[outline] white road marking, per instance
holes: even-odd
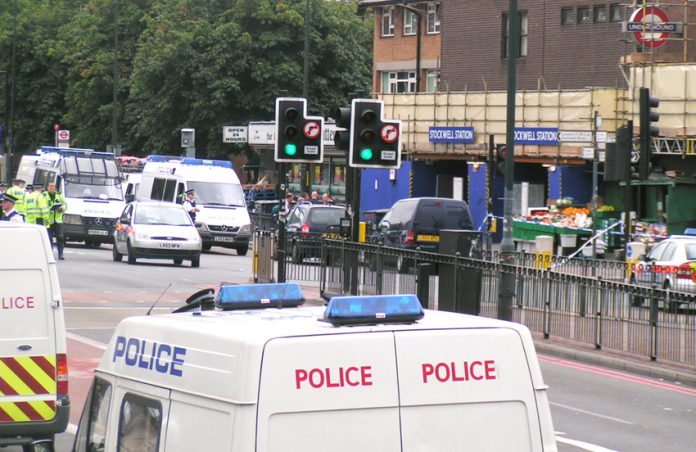
[[[65,432],[74,436],[76,435],[77,431],[77,427],[75,424],[69,423],[65,431]]]
[[[72,333],[67,332],[66,335],[69,338],[81,342],[99,349],[106,350],[107,347],[106,344],[99,342],[83,336]]]
[[[562,437],[556,436],[556,442],[562,443],[574,446],[581,449],[593,452],[619,452],[613,449],[605,448],[601,446],[596,445],[585,442]]]
[[[570,406],[554,402],[549,402],[551,405],[570,410],[585,414],[592,416],[601,418],[628,425],[634,425],[634,423],[622,419],[593,412]]]

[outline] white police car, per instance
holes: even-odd
[[[333,297],[327,307],[302,307],[304,298],[297,284],[263,284],[248,286],[221,286],[213,310],[128,318],[120,323],[100,364],[80,422],[74,450],[79,452],[95,450],[182,451],[328,451],[475,450],[556,451],[556,444],[546,391],[529,331],[523,325],[446,312],[424,311],[415,295]]]

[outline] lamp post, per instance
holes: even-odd
[[[9,84],[9,72],[2,70],[0,74],[4,75],[4,81],[3,85],[4,95],[4,99],[5,103],[3,109],[2,121],[0,124],[0,126],[4,126],[7,121],[7,117],[9,108]],[[5,155],[5,147],[4,142],[6,141],[3,133],[3,127],[0,127],[0,155]],[[4,178],[2,174],[0,174],[0,179]]]
[[[11,79],[10,96],[10,146],[6,153],[6,180],[9,182],[12,178],[12,159],[15,141],[14,132],[14,111],[15,89],[16,57],[16,39],[17,17],[17,0],[14,0],[13,7],[13,24],[12,47]]]

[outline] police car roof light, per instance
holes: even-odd
[[[270,283],[268,284],[232,285],[221,285],[218,291],[215,301],[215,306],[220,309],[225,310],[252,309],[260,309],[282,307],[296,307],[304,304],[305,299],[301,289],[297,283]]]
[[[412,323],[423,318],[424,314],[421,304],[416,295],[379,295],[375,296],[348,296],[331,298],[325,311],[323,320],[328,322],[335,326],[346,325],[394,323]]]
[[[212,166],[220,167],[225,168],[232,168],[232,164],[230,161],[218,160],[207,159],[187,158],[183,158],[181,163],[187,165]]]
[[[182,159],[182,157],[171,156],[161,155],[149,155],[146,160],[146,162],[156,162],[160,163],[165,162],[180,162]]]
[[[62,148],[46,146],[42,146],[40,150],[42,154],[47,154],[52,153],[61,155],[66,156],[86,156],[103,157],[114,158],[115,154],[111,152],[100,151],[96,151],[92,149],[72,148]]]

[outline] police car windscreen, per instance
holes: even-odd
[[[213,206],[228,206],[241,207],[245,206],[244,193],[240,184],[219,182],[188,181],[188,189],[194,189],[196,194],[196,203]]]

